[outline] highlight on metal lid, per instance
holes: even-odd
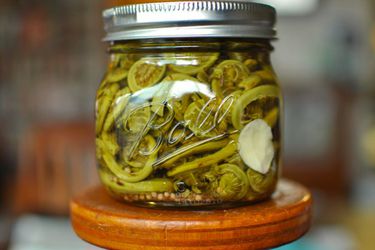
[[[104,26],[106,33],[105,41],[131,40],[159,38],[181,38],[185,37],[197,38],[230,37],[276,39],[276,32],[275,28],[276,18],[276,12],[274,8],[270,6],[258,3],[247,1],[225,1],[190,1],[153,3],[126,5],[109,9],[103,11]]]

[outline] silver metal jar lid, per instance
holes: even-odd
[[[258,38],[273,39],[276,35],[276,31],[274,27],[276,20],[276,12],[274,8],[267,5],[246,1],[225,1],[194,1],[151,3],[129,5],[108,9],[103,12],[103,16],[106,35],[104,41],[128,40],[158,38],[206,38],[219,37],[226,38],[230,37],[243,38]]]

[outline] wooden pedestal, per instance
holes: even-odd
[[[126,250],[202,250],[212,249],[217,250],[261,249],[275,247],[295,240],[303,235],[309,229],[311,216],[311,195],[305,188],[298,184],[287,180],[281,180],[275,193],[272,198],[264,202],[244,207],[220,210],[181,211],[177,210],[160,210],[148,208],[142,208],[124,204],[111,198],[102,187],[97,187],[88,191],[72,200],[71,205],[71,219],[74,230],[82,239],[90,243],[107,249]]]

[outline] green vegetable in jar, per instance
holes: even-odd
[[[227,200],[238,200],[242,199],[246,195],[249,190],[249,183],[246,175],[244,171],[236,165],[232,164],[221,164],[223,165],[214,166],[212,170],[217,177],[215,182],[211,183],[213,190],[220,199]]]
[[[243,95],[238,99],[234,105],[234,107],[232,113],[232,122],[233,126],[237,129],[241,129],[243,127],[242,116],[243,118],[245,112],[245,108],[253,102],[259,99],[264,98],[275,98],[277,99],[279,95],[279,91],[278,87],[271,85],[263,85],[258,87],[245,91]]]
[[[112,176],[111,174],[104,170],[100,170],[99,174],[101,179],[105,185],[113,191],[120,194],[135,194],[140,193],[163,192],[172,192],[173,188],[173,184],[170,179],[164,178],[156,178],[135,183],[129,183],[117,178]]]
[[[218,59],[219,53],[200,53],[196,52],[198,53],[189,53],[175,54],[170,56],[170,58],[173,58],[174,63],[169,65],[170,69],[175,72],[181,73],[189,75],[195,75],[200,72],[205,70],[215,63],[216,60]]]
[[[129,71],[128,78],[128,85],[132,92],[135,92],[144,88],[149,87],[159,82],[163,77],[165,73],[166,67],[165,65],[158,65],[154,60],[148,59],[141,59],[132,65]]]
[[[256,201],[268,195],[276,188],[280,139],[278,134],[280,111],[280,93],[276,77],[266,59],[259,60],[257,51],[243,52],[229,46],[229,51],[211,52],[200,52],[172,51],[164,53],[141,52],[125,53],[133,47],[116,44],[111,47],[114,52],[108,71],[97,92],[96,109],[96,154],[99,166],[100,177],[105,186],[116,195],[140,202],[170,202],[200,201],[204,204],[240,201]],[[268,142],[261,147],[257,147],[260,142]],[[257,131],[264,126],[263,133]],[[273,166],[267,163],[272,160]]]
[[[211,82],[212,88],[215,93],[218,97],[223,97],[222,93],[226,91],[227,89],[231,89],[235,90],[238,84],[246,78],[247,78],[250,73],[247,67],[242,63],[236,60],[225,60],[218,65],[214,70],[210,78],[212,79]]]
[[[113,99],[120,86],[119,85],[115,83],[104,89],[104,91],[103,96],[99,99],[97,101],[97,106],[98,106],[96,114],[96,134],[100,133],[103,127],[106,118]]]
[[[264,174],[262,174],[250,168],[248,169],[246,173],[248,178],[251,189],[258,193],[264,193],[268,192],[274,188],[276,184],[277,178],[277,171],[275,167],[271,167],[268,173]]]
[[[237,148],[236,147],[235,143],[233,141],[228,143],[225,147],[218,151],[214,153],[204,157],[198,158],[190,162],[188,162],[170,170],[167,172],[167,176],[174,176],[183,172],[189,171],[194,169],[207,167],[215,164],[220,162],[234,154]]]

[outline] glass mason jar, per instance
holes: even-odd
[[[243,2],[200,2],[174,2],[132,5],[114,8],[104,12],[110,58],[108,68],[97,92],[96,103],[96,145],[100,179],[109,192],[117,199],[134,204],[149,206],[195,207],[200,206],[226,207],[247,204],[268,198],[275,189],[280,168],[281,134],[280,128],[282,99],[277,79],[270,62],[271,41],[274,37],[275,11],[270,6]]]

